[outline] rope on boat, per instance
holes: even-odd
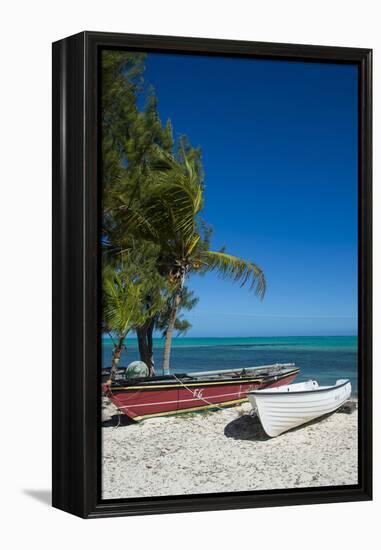
[[[214,403],[212,403],[203,397],[198,395],[197,398],[202,401],[203,401],[207,404],[223,412],[230,413],[226,408],[221,407]],[[187,390],[191,393],[193,397],[195,397],[194,392],[188,387],[174,374],[172,376]]]
[[[118,421],[117,425],[112,427],[113,430],[119,428],[121,424],[121,415],[124,414],[120,406],[116,405],[115,405],[117,409],[119,412],[118,417]],[[117,397],[114,394],[113,396],[114,400],[117,402],[119,401]],[[109,388],[109,392],[112,394],[111,390]]]
[[[230,413],[230,411],[225,407],[221,407],[218,405],[209,401],[203,397],[198,395],[197,398],[198,399],[202,401],[208,405],[218,410],[226,413]],[[177,377],[176,374],[172,374],[172,375],[177,382],[182,386],[194,397],[196,397],[191,389],[182,382],[182,380]],[[123,414],[122,408],[126,408],[122,405],[123,406],[118,406],[118,399],[114,394],[113,397],[116,402],[116,406],[118,410],[119,411]],[[120,419],[121,417],[120,413],[118,416],[118,421],[117,425],[112,428],[116,429],[120,427],[121,421]],[[112,393],[110,389],[110,393]]]

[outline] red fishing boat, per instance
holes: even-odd
[[[123,413],[132,419],[138,421],[146,418],[176,414],[236,405],[247,400],[247,393],[252,390],[276,387],[291,383],[300,370],[294,364],[277,364],[251,368],[213,371],[129,379],[121,377],[111,383],[106,383],[102,385],[103,394]]]

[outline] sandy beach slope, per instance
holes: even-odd
[[[321,420],[271,439],[266,436],[257,418],[250,415],[251,408],[248,403],[221,411],[157,418],[127,425],[123,422],[117,428],[110,418],[116,411],[110,403],[105,400],[103,406],[104,423],[102,428],[103,450],[103,498],[121,498],[272,489],[357,484],[357,410],[351,414],[336,413]]]

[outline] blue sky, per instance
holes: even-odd
[[[357,333],[357,66],[347,65],[228,58],[149,53],[146,60],[145,80],[156,88],[161,120],[171,119],[175,135],[186,134],[193,145],[201,147],[205,178],[205,208],[202,216],[214,227],[213,248],[227,246],[227,251],[258,263],[264,271],[267,281],[267,292],[262,302],[253,293],[213,274],[190,277],[189,286],[200,298],[198,306],[187,315],[193,326],[188,336],[344,335]]]

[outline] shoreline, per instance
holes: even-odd
[[[191,413],[149,419],[137,424],[123,415],[117,428],[112,418],[118,411],[107,399],[103,399],[102,455],[103,469],[102,474],[103,498],[108,499],[261,490],[357,484],[357,410],[350,414],[337,412],[285,433],[276,438],[269,438],[263,430],[258,418],[250,415],[251,405],[247,403],[220,411]]]

